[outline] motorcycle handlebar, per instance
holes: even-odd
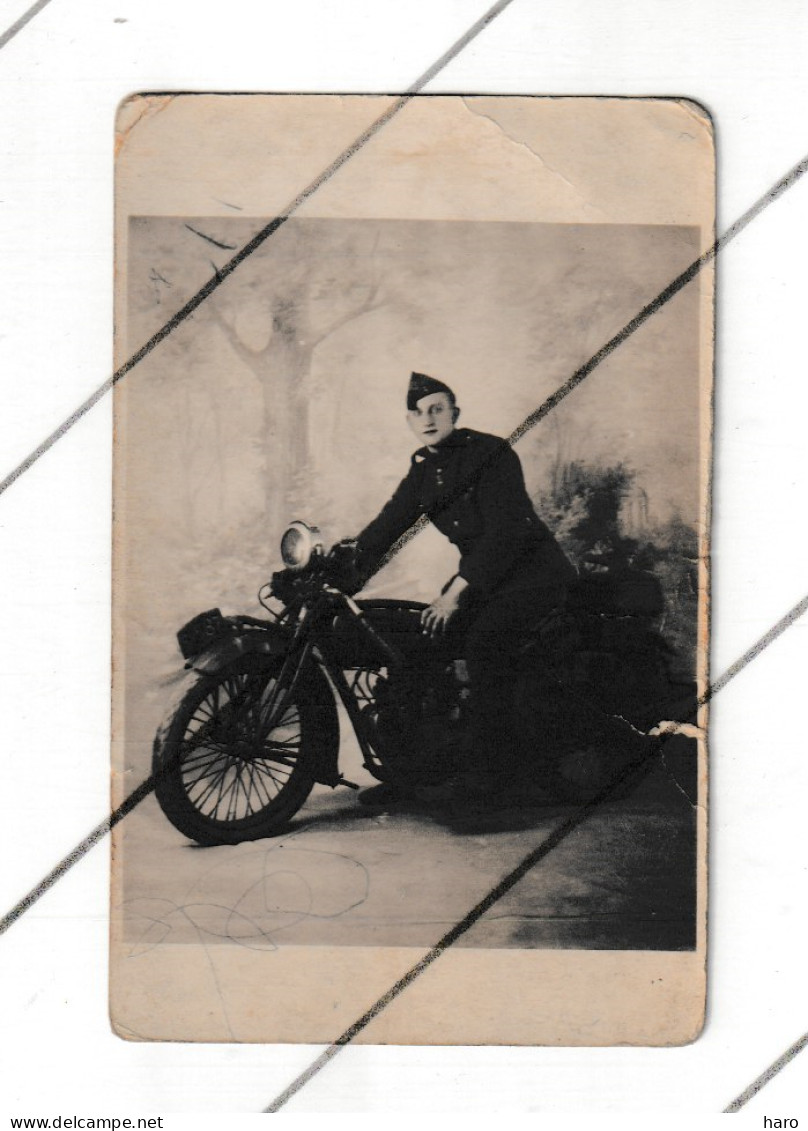
[[[351,596],[360,590],[365,582],[358,565],[358,545],[356,539],[343,539],[333,545],[325,558],[325,564],[332,581],[344,592]]]
[[[287,605],[307,580],[315,579],[332,585],[351,597],[362,588],[364,581],[357,564],[356,541],[347,539],[337,543],[324,555],[313,557],[305,568],[299,570],[283,569],[272,574],[270,585],[274,595]]]

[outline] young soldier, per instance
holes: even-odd
[[[547,526],[537,517],[526,490],[520,460],[507,441],[493,435],[455,426],[460,414],[453,391],[440,381],[423,374],[412,373],[407,394],[407,422],[423,445],[413,455],[409,471],[381,512],[357,538],[358,565],[363,573],[369,572],[403,532],[424,514],[460,550],[459,569],[421,615],[425,632],[442,633],[450,622],[465,629],[465,654],[470,680],[471,721],[466,764],[454,792],[474,798],[492,797],[503,785],[508,750],[503,750],[503,707],[509,700],[514,659],[539,619],[563,603],[573,570]]]

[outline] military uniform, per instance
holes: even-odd
[[[358,537],[359,568],[369,572],[401,534],[424,514],[458,548],[460,555],[459,574],[468,584],[447,630],[465,632],[464,650],[470,676],[473,708],[469,760],[471,769],[495,772],[507,741],[502,706],[507,700],[515,657],[538,621],[563,602],[574,571],[547,526],[537,517],[526,490],[520,460],[508,443],[499,437],[465,428],[454,429],[434,450],[424,446],[413,454],[410,470],[380,514]]]
[[[357,540],[361,563],[372,565],[423,514],[460,550],[459,572],[475,597],[490,596],[502,587],[547,587],[568,582],[572,569],[546,525],[537,517],[527,493],[519,458],[507,442],[498,437],[468,429],[455,429],[435,451],[423,447],[413,454],[410,470],[377,518],[364,529]]]

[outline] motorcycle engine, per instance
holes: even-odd
[[[458,763],[468,692],[459,663],[440,669],[410,669],[395,677],[380,677],[375,684],[374,701],[363,707],[363,716],[369,727],[373,749],[388,779],[426,784],[442,781],[454,771]]]

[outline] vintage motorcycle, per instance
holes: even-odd
[[[342,776],[337,699],[342,703],[357,740],[365,768],[378,780],[406,790],[445,781],[460,766],[470,694],[460,640],[450,632],[434,639],[423,633],[420,618],[424,604],[402,600],[353,598],[361,584],[350,548],[341,543],[326,553],[317,528],[294,521],[283,535],[280,552],[285,566],[258,595],[269,617],[223,616],[217,608],[200,614],[179,630],[177,643],[196,679],[158,731],[152,755],[156,797],[166,817],[183,834],[202,845],[230,844],[272,836],[284,829],[316,785],[359,787]],[[672,696],[668,647],[653,625],[662,602],[658,584],[649,573],[633,591],[633,613],[626,617],[626,599],[610,614],[616,587],[581,582],[568,605],[535,626],[514,680],[512,701],[503,707],[503,772],[529,783],[539,782],[548,797],[566,802],[587,800],[619,763],[634,754],[643,729],[664,715]]]

